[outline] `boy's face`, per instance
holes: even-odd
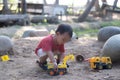
[[[66,42],[70,41],[71,37],[69,36],[68,32],[66,32],[62,34],[61,35],[58,31],[57,33],[56,36],[57,34],[56,38],[57,42],[59,45],[62,44],[66,43]]]

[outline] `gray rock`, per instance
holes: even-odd
[[[8,52],[12,50],[13,48],[13,43],[9,37],[5,36],[0,36],[0,55],[2,55],[6,53],[4,52]]]
[[[35,33],[35,31],[34,30],[28,30],[23,33],[22,38],[25,38],[25,37],[33,37],[33,36],[37,36],[35,34],[32,34],[32,33]],[[32,35],[31,34],[32,34]]]
[[[104,41],[108,40],[111,36],[118,34],[120,34],[120,28],[115,26],[110,26],[102,28],[101,28],[98,33],[98,37],[97,35],[98,39],[98,41]]]
[[[113,62],[117,62],[120,61],[120,34],[116,35],[115,35],[109,38],[105,43],[103,47],[102,52],[103,53],[102,56],[110,56]]]
[[[31,37],[39,37],[46,36],[50,33],[45,29],[40,29],[42,30],[28,30],[23,33],[22,38]]]

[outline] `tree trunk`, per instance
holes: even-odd
[[[9,8],[8,7],[8,0],[3,0],[3,5],[4,5],[2,10],[2,14],[10,14],[11,12]]]
[[[87,0],[85,7],[88,7],[88,4],[90,4],[90,0]]]
[[[59,0],[53,0],[52,4],[54,5],[59,4]],[[50,0],[43,0],[44,5],[50,4],[52,3],[47,2]]]
[[[59,0],[56,0],[55,3],[55,5],[59,5]]]
[[[117,4],[118,0],[115,0],[113,6],[113,11],[117,6]]]
[[[102,5],[101,9],[103,10],[107,5],[107,1],[106,0],[102,0]]]
[[[15,15],[0,15],[0,24],[1,24],[5,25],[3,24],[7,25],[12,24],[25,25],[29,25],[30,21],[29,16],[27,15],[21,15],[15,14],[17,15],[13,14]]]
[[[36,15],[32,16],[31,14],[30,18],[32,23],[39,23],[42,22],[43,24],[45,19],[46,21],[46,22],[51,24],[54,23],[56,24],[59,23],[58,17],[56,16],[50,16],[46,17],[41,15]]]
[[[106,0],[101,0],[102,2],[101,11],[100,12],[100,16],[104,18],[105,17],[107,13],[106,12],[106,8],[108,7],[107,2]]]
[[[44,5],[48,5],[47,4],[46,0],[43,0]]]
[[[95,5],[95,7],[96,11],[100,11],[100,9],[99,0],[96,0]]]
[[[22,14],[26,14],[27,12],[27,7],[26,0],[22,0]]]
[[[85,20],[88,15],[90,11],[94,5],[96,1],[97,0],[92,0],[91,2],[86,9],[80,17],[79,15],[78,21],[81,22]]]
[[[94,7],[95,7],[95,11],[93,12],[92,13],[94,17],[100,16],[100,12],[101,8],[100,10],[99,0],[96,0]]]

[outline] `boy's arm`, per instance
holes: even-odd
[[[58,68],[57,67],[57,63],[55,57],[54,59],[54,55],[52,51],[48,51],[47,54],[50,60],[54,65],[54,69]]]
[[[47,51],[49,52],[46,52],[51,62],[54,63],[56,62],[56,58],[55,60],[54,55],[52,51]]]
[[[60,57],[60,64],[62,62],[65,56],[65,53],[62,53]]]

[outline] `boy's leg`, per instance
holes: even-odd
[[[38,56],[41,63],[47,62],[46,61],[48,56],[46,54],[42,49],[39,49],[37,53],[38,53]]]
[[[39,49],[38,51],[39,61],[40,59],[39,64],[39,65],[43,70],[47,70],[47,61],[46,61],[48,57],[48,55],[46,55],[45,51],[44,53],[42,49]]]
[[[46,61],[48,57],[46,54],[45,56],[43,56],[39,58],[41,64],[42,63],[47,63],[47,61]]]

